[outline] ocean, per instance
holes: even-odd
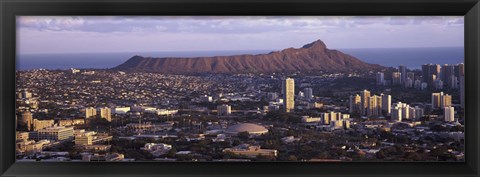
[[[233,51],[199,51],[177,52],[130,52],[108,53],[87,53],[65,54],[31,54],[19,55],[17,58],[17,69],[22,70],[41,69],[68,69],[72,68],[83,69],[101,69],[112,68],[123,63],[133,56],[137,55],[153,57],[195,57],[220,56],[246,54],[259,54],[272,52],[272,50],[237,50]],[[404,65],[412,69],[420,69],[422,64],[430,63],[439,64],[456,64],[464,62],[464,47],[440,47],[438,48],[405,48],[351,49],[338,49],[338,50],[358,58],[366,63],[378,64],[389,67],[396,67],[399,65]]]

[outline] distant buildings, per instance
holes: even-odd
[[[103,107],[105,108],[100,108],[100,117],[105,119],[110,122],[112,121],[111,114],[111,109],[107,107]]]
[[[231,115],[232,111],[232,109],[230,105],[220,105],[218,106],[217,107],[217,111],[219,116],[226,116]]]
[[[46,139],[49,140],[59,141],[71,139],[74,137],[74,131],[73,127],[66,127],[60,126],[57,126],[53,127],[48,127],[37,131],[37,139],[40,140]]]
[[[74,134],[75,140],[75,144],[77,145],[81,145],[88,146],[97,145],[98,143],[108,141],[112,139],[113,137],[106,134],[97,134],[96,132],[92,131],[86,131],[82,129],[78,129],[77,131],[76,129]],[[92,148],[96,148],[94,147],[89,147]],[[98,148],[102,148],[100,147],[95,147]]]
[[[403,84],[405,84],[405,82],[407,78],[407,67],[403,65],[400,65],[398,68],[398,69],[401,74],[401,79],[400,83]]]
[[[457,88],[457,78],[455,75],[455,67],[456,66],[452,65],[445,64],[441,69],[440,75],[440,79],[444,82],[447,87],[447,88],[452,89]]]
[[[360,95],[350,96],[350,113],[356,112],[360,113],[361,116],[374,117],[378,117],[384,115],[390,115],[391,109],[390,110],[391,104],[391,96],[382,94],[380,95],[371,95],[371,94],[368,90],[364,90],[360,92]]]
[[[25,141],[29,139],[29,132],[21,132],[17,131],[16,134],[16,140],[21,140]]]
[[[366,109],[368,105],[368,99],[370,96],[370,92],[368,90],[364,90],[360,92],[361,99],[361,103],[360,114],[362,115],[366,115]]]
[[[437,109],[445,107],[448,107],[452,105],[451,100],[452,100],[451,95],[445,94],[442,92],[438,93],[432,93],[432,107],[433,109]]]
[[[312,88],[304,88],[304,95],[307,100],[309,100],[313,98],[313,92]]]
[[[454,107],[448,106],[449,107],[444,107],[444,117],[446,122],[454,122]]]
[[[384,73],[382,72],[377,72],[376,77],[376,84],[379,85],[383,85],[385,84]]]
[[[294,109],[295,103],[294,97],[295,93],[294,89],[295,86],[294,79],[288,78],[283,81],[285,86],[284,89],[284,108],[285,112],[290,112]]]
[[[402,74],[399,72],[393,72],[392,75],[392,85],[402,85]]]
[[[275,101],[274,100],[278,99],[278,94],[274,92],[270,92],[268,93],[267,94],[267,99],[271,101]]]
[[[460,98],[461,103],[461,107],[464,108],[465,108],[465,78],[464,65],[465,64],[461,63],[456,66],[457,69],[455,71],[456,74],[459,79]],[[457,73],[458,71],[458,75]]]
[[[382,97],[382,111],[386,112],[386,115],[389,116],[390,116],[391,112],[391,95],[384,95],[383,92],[380,96]]]
[[[382,111],[382,97],[380,96],[375,95],[368,97],[367,112],[366,116],[367,115],[369,117],[376,117],[380,115],[381,115]]]
[[[93,136],[89,135],[81,134],[83,135],[79,135],[75,136],[75,144],[78,145],[92,145],[93,143]]]
[[[424,64],[426,65],[422,65],[422,74],[423,82],[426,82],[428,86],[429,89],[434,89],[434,82],[436,79],[437,75],[439,75],[440,71],[440,65],[438,64]]]
[[[264,156],[272,156],[276,157],[278,153],[278,151],[274,149],[261,149],[261,147],[259,146],[254,146],[246,144],[241,144],[243,145],[239,145],[233,148],[226,148],[222,151],[225,152],[229,152],[233,153],[237,155],[241,155],[253,158],[259,156],[259,155]]]
[[[302,116],[301,118],[301,122],[304,123],[308,123],[319,122],[322,120],[320,119],[322,118],[318,117]]]
[[[28,131],[32,129],[31,125],[32,126],[33,117],[31,112],[29,111],[24,111],[22,114],[22,118],[20,122],[20,124],[26,127]]]
[[[392,107],[391,116],[392,120],[401,122],[404,119],[409,119],[410,117],[409,110],[410,112],[410,107],[408,104],[400,102],[398,102]]]
[[[70,70],[72,75],[73,74],[80,73],[80,71],[81,70],[72,68]]]
[[[152,155],[156,157],[166,154],[172,149],[172,145],[161,143],[146,143],[142,149],[147,151],[151,153]]]
[[[41,129],[44,129],[45,128],[54,126],[54,120],[42,120],[34,119],[33,122],[33,131],[37,131]]]
[[[351,113],[356,112],[360,112],[362,108],[362,100],[360,95],[356,94],[357,95],[353,96],[351,94],[349,104],[350,105],[349,112]]]
[[[32,129],[33,116],[31,112],[27,110],[22,113],[21,118],[20,125],[22,125],[26,127],[28,131],[29,130],[33,130]]]
[[[203,102],[213,102],[213,97],[212,96],[204,95],[200,97],[200,101]]]
[[[28,99],[32,98],[32,93],[25,90],[24,90],[20,92],[19,92],[17,96],[17,98],[22,99]]]
[[[115,107],[117,108],[113,108],[113,113],[116,114],[125,114],[129,112],[130,110],[131,112],[131,107]]]
[[[408,116],[411,118],[418,119],[424,116],[424,109],[417,106],[413,107],[408,108],[410,109],[409,112],[410,115]]]
[[[85,111],[85,118],[94,118],[97,114],[97,112],[95,108],[91,107],[90,108],[86,108]]]

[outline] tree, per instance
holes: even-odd
[[[171,147],[173,148],[169,150],[167,154],[167,157],[172,158],[174,158],[176,155],[177,151],[175,147]]]
[[[386,156],[383,150],[381,150],[376,153],[376,158],[379,159],[384,159]]]
[[[291,155],[288,157],[288,161],[297,161],[298,160],[296,156],[295,155]]]
[[[238,138],[243,141],[247,141],[250,137],[250,136],[249,132],[245,131],[243,132],[239,132],[237,135]]]

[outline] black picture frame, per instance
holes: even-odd
[[[480,48],[480,4],[478,0],[201,0],[59,0],[0,0],[0,10],[1,16],[0,29],[1,41],[0,52],[1,56],[0,63],[0,176],[243,176],[378,176],[455,176],[470,177],[479,176],[480,172],[479,119],[480,98],[478,93],[480,74],[479,70]],[[16,23],[14,18],[19,15],[395,15],[460,15],[465,17],[465,40],[466,118],[465,130],[466,136],[466,162],[346,162],[312,163],[290,162],[259,162],[254,163],[230,162],[226,163],[212,162],[162,162],[137,162],[133,163],[119,162],[51,162],[41,163],[15,162],[15,118],[15,73]]]

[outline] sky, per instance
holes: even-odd
[[[190,51],[254,50],[279,50],[291,47],[298,48],[306,44],[320,39],[331,49],[354,48],[394,48],[417,47],[464,47],[464,16],[17,16],[17,48],[19,54],[62,53],[132,52]]]

